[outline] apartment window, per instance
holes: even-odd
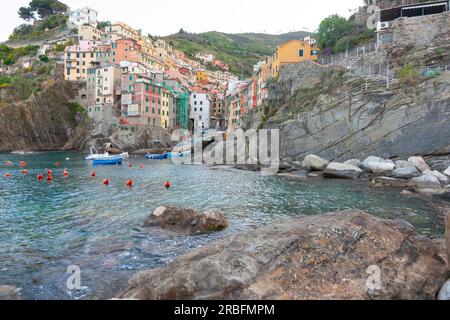
[[[152,111],[152,113],[155,114],[155,108],[153,106]]]
[[[150,112],[149,111],[149,107],[147,105],[146,107],[146,113]]]
[[[86,53],[83,53],[83,58],[86,58]]]
[[[200,101],[200,105],[203,105],[203,101]]]
[[[149,102],[149,96],[147,94],[145,100],[147,102]]]
[[[152,92],[155,93],[155,86],[152,86]]]
[[[133,80],[133,76],[131,74],[129,80],[132,81]]]
[[[202,116],[200,114],[199,116],[199,120],[202,120]]]
[[[152,103],[155,104],[155,99],[156,98],[152,97]]]
[[[161,111],[162,110],[158,109],[158,115],[162,114],[161,113]]]
[[[299,51],[299,55],[300,57],[304,57],[304,50],[302,49],[300,50]]]
[[[197,105],[197,101],[194,101],[194,105]]]
[[[197,108],[194,108],[194,112],[197,112]]]
[[[311,53],[312,56],[317,56],[318,55],[318,51],[316,50],[312,50]]]
[[[92,52],[91,54],[91,58],[94,58],[94,53]]]

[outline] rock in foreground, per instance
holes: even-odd
[[[228,227],[228,223],[223,214],[216,210],[210,210],[203,213],[199,213],[194,209],[190,208],[168,207],[159,207],[148,217],[144,224],[145,227],[158,227],[171,230],[177,232],[191,234],[199,234],[222,230]]]
[[[331,162],[326,168],[324,172],[324,176],[326,177],[335,178],[356,179],[357,178],[362,174],[362,170],[360,168],[350,164],[343,164],[335,162]]]
[[[442,241],[415,236],[413,227],[405,222],[381,220],[360,211],[345,211],[314,216],[302,216],[272,224],[244,234],[232,236],[186,254],[163,268],[140,272],[130,280],[129,287],[120,297],[124,298],[151,299],[422,299],[435,299],[438,292],[447,279],[446,274],[445,249]],[[369,278],[368,268],[375,265],[381,269],[381,290],[369,290],[366,284]]]

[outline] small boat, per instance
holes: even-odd
[[[122,155],[117,155],[119,156],[104,156],[101,158],[93,160],[93,164],[94,166],[99,165],[121,165],[124,158]]]
[[[101,154],[98,153],[95,147],[91,147],[90,150],[90,155],[85,157],[85,160],[100,160],[111,156],[110,155],[108,152]],[[129,154],[130,153],[126,152],[116,156],[120,156],[124,159],[127,158],[129,158]],[[113,156],[115,156],[114,154]]]
[[[179,151],[181,152],[172,152],[167,154],[167,158],[169,159],[180,158],[187,157],[191,155],[191,151],[183,152]]]
[[[168,154],[166,153],[162,154],[146,154],[145,157],[146,159],[155,160],[163,160],[168,159]]]

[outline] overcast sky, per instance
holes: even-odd
[[[122,21],[137,29],[142,29],[146,33],[163,36],[175,33],[181,28],[187,31],[196,33],[215,30],[229,33],[252,32],[260,32],[276,34],[292,31],[304,30],[315,31],[323,18],[335,13],[346,16],[350,15],[349,9],[354,9],[362,5],[363,0],[220,0],[166,0],[160,1],[144,0],[62,0],[73,9],[89,6],[99,11],[99,20]],[[11,1],[1,0],[0,23],[0,41],[5,41],[15,27],[22,23],[17,14],[18,8],[27,5],[31,0],[17,0]]]

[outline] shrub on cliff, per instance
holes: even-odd
[[[411,64],[407,64],[399,71],[399,75],[400,79],[403,84],[415,85],[419,82],[420,78],[420,73],[418,69],[414,66]]]

